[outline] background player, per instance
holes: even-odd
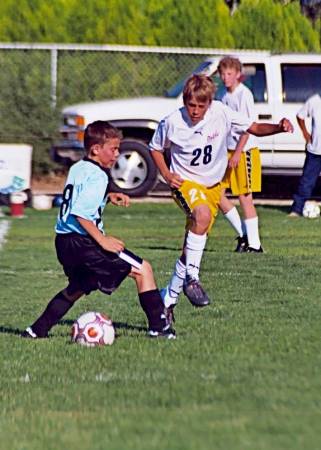
[[[156,337],[175,338],[175,333],[169,326],[164,313],[164,306],[155,282],[151,265],[125,249],[123,241],[118,238],[103,233],[102,213],[108,198],[113,204],[127,206],[130,200],[125,194],[108,193],[109,176],[107,171],[115,162],[119,154],[121,133],[106,121],[97,121],[88,125],[85,131],[84,144],[87,154],[85,158],[72,166],[67,177],[62,203],[56,226],[56,237],[55,241],[57,256],[69,280],[68,286],[57,294],[49,303],[39,318],[22,333],[22,337],[37,338],[47,337],[49,331],[69,310],[80,297],[98,289],[109,296],[128,275],[135,279],[140,303],[148,319],[149,336]]]
[[[250,118],[235,111],[218,101],[212,102],[215,90],[214,84],[210,78],[204,75],[194,75],[187,80],[184,87],[183,94],[184,106],[175,111],[160,122],[150,143],[153,158],[161,174],[172,190],[173,196],[178,205],[185,211],[187,217],[185,237],[182,254],[176,262],[173,275],[162,296],[171,318],[173,306],[177,303],[179,295],[182,289],[193,305],[201,307],[208,305],[210,301],[199,281],[199,275],[200,265],[208,234],[216,217],[221,197],[221,182],[227,166],[227,156],[226,139],[231,130],[240,134],[247,132],[261,136],[294,130],[291,124],[287,119],[282,119],[279,124],[256,124]],[[164,152],[167,147],[170,151],[171,159],[170,168],[167,167],[164,156]]]
[[[263,252],[260,240],[258,218],[253,201],[252,192],[261,192],[261,166],[259,150],[256,145],[256,138],[247,133],[241,135],[232,129],[227,138],[228,156],[229,158],[227,170],[222,182],[222,192],[220,208],[223,213],[225,218],[229,221],[238,234],[238,242],[235,252]],[[255,121],[254,100],[252,93],[240,80],[242,76],[242,66],[240,61],[236,58],[228,56],[221,59],[218,69],[221,78],[225,86],[221,101],[232,109],[241,113]],[[225,196],[225,189],[230,189],[233,195],[238,196],[240,204],[242,209],[244,220],[242,221],[237,209],[229,199]]]

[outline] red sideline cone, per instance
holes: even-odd
[[[25,194],[21,192],[17,192],[19,193],[14,193],[10,195],[10,215],[13,217],[19,218],[23,218],[24,216],[24,208]]]

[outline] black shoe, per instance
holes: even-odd
[[[176,334],[175,330],[169,327],[167,327],[161,331],[148,330],[148,336],[151,338],[160,338],[165,339],[172,340],[176,339]]]
[[[248,253],[264,253],[264,251],[262,247],[261,245],[259,249],[255,249],[255,248],[249,246],[246,251]]]
[[[210,301],[199,281],[192,278],[187,277],[184,283],[183,290],[184,294],[195,307],[202,307],[206,306],[210,304]]]
[[[235,252],[242,253],[242,252],[246,252],[248,247],[248,239],[246,235],[243,236],[239,236],[235,239],[238,241],[237,246],[235,250]]]
[[[23,331],[20,335],[20,337],[24,338],[33,339],[37,339],[48,338],[48,335],[44,336],[45,337],[40,337],[36,335],[33,331],[31,327],[27,327],[27,329]]]

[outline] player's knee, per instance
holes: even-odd
[[[192,213],[193,220],[197,226],[204,228],[206,228],[210,225],[212,218],[212,214],[208,206],[204,205],[201,205],[193,210],[193,215]]]
[[[142,274],[144,277],[148,277],[153,276],[153,270],[151,265],[148,261],[144,260],[143,259],[142,269],[141,267]]]

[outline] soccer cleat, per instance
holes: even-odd
[[[20,337],[31,339],[41,339],[42,337],[37,336],[33,331],[31,327],[27,327],[20,335]],[[47,338],[48,336],[49,335],[45,336],[42,338]]]
[[[242,253],[247,251],[248,245],[248,240],[246,235],[243,236],[239,236],[235,239],[238,241],[237,246],[235,250],[235,252]]]
[[[248,253],[264,253],[264,251],[262,247],[261,245],[259,249],[255,249],[255,248],[249,246],[246,251]]]
[[[199,281],[190,277],[187,277],[184,283],[183,287],[183,291],[185,295],[189,300],[195,307],[204,307],[210,304],[210,301],[202,286]]]
[[[160,338],[165,339],[172,340],[176,339],[176,331],[168,326],[161,331],[148,330],[148,336],[151,338]]]

